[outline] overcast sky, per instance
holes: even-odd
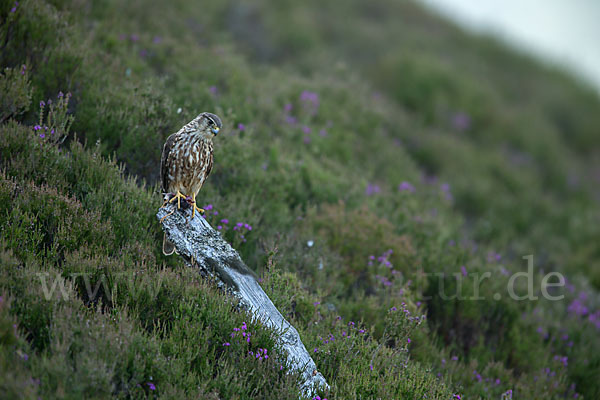
[[[420,0],[472,29],[488,31],[498,35],[510,42],[537,54],[552,62],[568,66],[578,75],[583,77],[600,92],[600,0]]]

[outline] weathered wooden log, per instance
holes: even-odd
[[[276,341],[287,354],[288,367],[292,370],[299,371],[303,379],[300,390],[303,396],[312,397],[318,387],[329,389],[328,384],[317,368],[301,340],[298,332],[280,313],[258,283],[256,276],[244,263],[238,254],[205,219],[198,214],[192,220],[190,208],[177,210],[175,204],[168,204],[158,210],[157,216],[159,220],[171,213],[172,214],[162,220],[163,229],[174,244],[177,252],[187,260],[194,260],[194,265],[199,266],[202,274],[215,278],[220,287],[225,289],[239,300],[241,306],[245,308],[264,325],[276,331]]]

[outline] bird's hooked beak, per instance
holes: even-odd
[[[211,129],[212,133],[216,136],[218,133],[220,129],[220,128],[216,126]]]

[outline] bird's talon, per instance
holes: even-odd
[[[186,197],[178,191],[177,192],[169,201],[170,204],[176,200],[177,200],[178,208],[178,209],[181,208],[181,201],[182,197],[185,201]]]
[[[174,213],[174,210],[164,216],[160,219],[160,223],[162,223],[165,218],[166,220],[166,218]]]

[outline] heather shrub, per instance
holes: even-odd
[[[27,76],[26,66],[24,64],[20,70],[12,68],[6,68],[0,76],[0,90],[3,94],[2,101],[0,105],[0,123],[4,122],[11,117],[17,117],[26,112],[30,106],[31,98],[31,92],[30,83]]]

